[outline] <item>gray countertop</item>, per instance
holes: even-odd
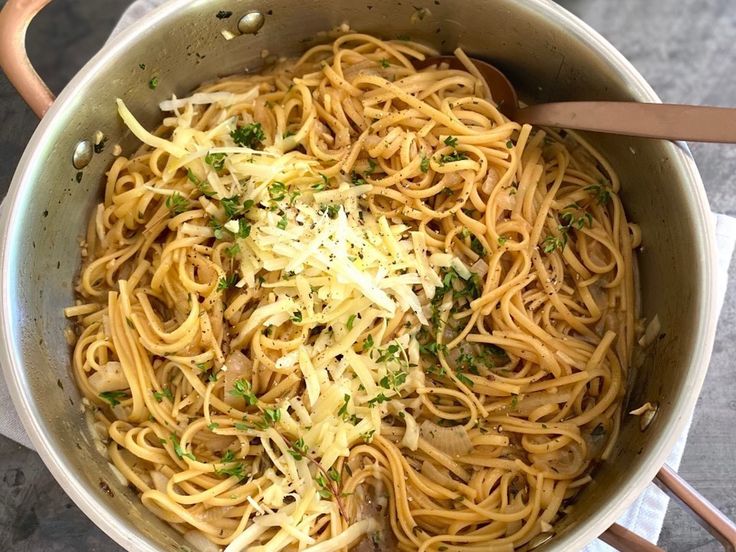
[[[603,33],[639,70],[666,102],[736,106],[736,0],[562,0],[558,2]],[[16,552],[35,551],[114,551],[121,550],[83,515],[58,486],[35,453],[0,436],[0,550]],[[689,482],[732,519],[736,517],[736,390],[734,383],[736,345],[736,268],[731,268],[727,298],[720,320],[713,358],[698,405],[680,471]],[[102,44],[128,3],[120,0],[55,0],[37,19],[29,33],[30,54],[42,76],[57,93]],[[0,195],[5,192],[21,154],[38,121],[23,103],[0,73]],[[736,215],[736,146],[693,144],[692,149],[714,211]],[[675,505],[669,507],[659,545],[671,552],[690,551],[708,552],[720,550],[713,538]]]

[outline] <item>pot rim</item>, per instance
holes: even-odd
[[[128,531],[110,515],[106,496],[88,489],[88,482],[72,475],[65,457],[53,448],[44,432],[34,405],[36,401],[26,384],[21,351],[11,345],[22,340],[12,320],[18,285],[12,268],[19,263],[18,238],[25,206],[31,201],[36,153],[55,129],[55,124],[70,102],[85,91],[98,70],[112,63],[144,34],[183,8],[191,0],[170,0],[118,34],[114,42],[108,42],[77,74],[64,89],[35,131],[19,163],[3,205],[2,220],[2,248],[0,252],[0,356],[3,371],[13,403],[32,442],[44,463],[67,494],[86,515],[111,538],[126,549],[147,552],[158,552],[141,533]],[[650,451],[642,468],[629,475],[619,487],[607,507],[599,509],[581,523],[550,543],[551,549],[580,550],[610,526],[651,482],[685,427],[694,409],[708,366],[716,332],[716,251],[713,222],[703,183],[687,145],[677,141],[672,146],[672,162],[677,164],[690,201],[701,245],[692,265],[700,270],[699,280],[704,285],[695,290],[698,321],[692,354],[694,361],[689,368],[689,385],[683,386],[677,399],[677,412],[661,427],[660,446]],[[526,9],[550,19],[589,47],[625,82],[640,102],[661,102],[660,98],[642,76],[624,56],[596,31],[574,15],[550,0],[527,0]]]

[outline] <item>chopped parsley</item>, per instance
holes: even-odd
[[[556,236],[550,235],[546,236],[542,243],[542,247],[544,252],[548,254],[554,252],[557,248],[561,251],[565,248],[567,241],[567,235],[565,234],[562,236]]]
[[[294,442],[292,446],[288,451],[288,452],[294,459],[298,461],[305,457],[306,457],[308,448],[305,443],[303,438],[299,438],[298,440]]]
[[[607,184],[607,183],[601,181],[597,184],[590,185],[583,189],[586,191],[591,192],[596,201],[600,206],[604,206],[610,202],[611,197],[611,193]]]
[[[444,141],[444,145],[454,148],[456,148],[458,143],[458,139],[456,137],[452,136],[447,136]]]
[[[287,215],[283,214],[281,218],[279,220],[277,224],[277,227],[282,230],[285,230],[288,224]]]
[[[341,208],[340,204],[330,204],[328,205],[321,205],[318,211],[320,215],[327,214],[330,219],[336,219]]]
[[[479,255],[480,257],[484,257],[486,255],[486,251],[480,240],[474,235],[471,238],[471,247],[472,251]]]
[[[227,217],[232,218],[237,215],[241,213],[242,207],[240,202],[240,198],[237,194],[233,196],[224,198],[221,199],[221,203]]]
[[[207,426],[210,431],[214,431],[215,429],[219,428],[219,424],[215,422],[208,424],[208,426]]]
[[[292,315],[291,320],[292,322],[297,323],[301,323],[303,320],[303,316],[301,311],[295,311]]]
[[[251,230],[251,226],[246,219],[242,218],[238,220],[239,229],[238,227],[237,237],[243,239],[249,237]]]
[[[176,215],[180,214],[187,210],[189,203],[187,199],[177,192],[174,192],[174,194],[170,196],[167,196],[165,203],[166,208],[173,214]]]
[[[228,289],[234,287],[238,279],[237,274],[233,274],[229,276],[223,276],[218,280],[217,291],[223,291]]]
[[[173,445],[176,456],[181,459],[185,457],[190,459],[196,462],[196,457],[191,453],[185,453],[181,446],[177,437],[175,434],[171,434],[170,439]]]
[[[321,498],[328,500],[333,497],[333,493],[328,487],[329,484],[325,480],[323,475],[319,474],[314,477],[314,479],[317,483],[319,487],[318,493]]]
[[[163,398],[167,398],[169,401],[173,402],[173,396],[171,391],[168,387],[164,387],[161,392],[153,392],[154,397],[159,403],[162,402]]]
[[[260,123],[253,123],[243,126],[239,126],[229,134],[234,142],[239,146],[254,149],[261,144],[265,139],[265,134],[263,131]]]
[[[422,172],[427,173],[429,170],[430,166],[430,162],[429,158],[424,155],[423,154],[420,164],[420,168]]]
[[[329,183],[329,178],[324,174],[320,173],[320,176],[323,182],[319,182],[312,185],[311,188],[318,191],[321,191],[327,188]]]
[[[365,443],[370,443],[373,439],[375,432],[375,430],[371,430],[362,434],[361,435],[362,438]]]
[[[208,153],[205,157],[205,163],[213,167],[217,172],[221,171],[224,167],[225,159],[227,154],[223,153]]]
[[[364,177],[360,174],[353,171],[351,174],[351,180],[352,184],[357,186],[360,185],[365,185],[366,183]]]
[[[367,403],[370,408],[372,408],[379,404],[381,404],[388,401],[389,399],[390,398],[386,397],[384,393],[379,393],[377,396],[369,400],[368,401]]]
[[[108,402],[113,407],[120,404],[120,399],[128,399],[127,393],[120,391],[106,391],[99,394],[99,397]]]
[[[348,330],[352,330],[354,323],[355,320],[357,315],[356,314],[352,314],[348,319],[346,326]]]
[[[266,409],[263,413],[263,417],[262,421],[256,422],[256,427],[262,430],[264,430],[275,425],[279,421],[281,420],[281,413],[280,409],[276,408],[277,409]]]
[[[225,252],[228,257],[233,257],[237,255],[240,251],[240,245],[236,243],[226,248],[225,247]]]
[[[441,156],[439,162],[443,165],[447,163],[457,162],[468,159],[467,155],[464,153],[455,151],[451,154],[446,154]]]
[[[203,195],[209,197],[213,196],[215,192],[211,187],[207,181],[201,180],[195,175],[191,169],[187,169],[187,177]]]
[[[233,389],[228,393],[232,396],[243,398],[249,406],[254,406],[258,404],[258,399],[253,392],[251,383],[242,378],[240,378],[233,383]]]
[[[384,58],[382,59],[381,59],[379,63],[383,68],[387,68],[390,67],[390,63],[388,59]]]
[[[367,351],[371,349],[374,345],[374,341],[372,335],[369,334],[366,338],[363,343],[362,348],[363,351]]]
[[[149,81],[148,85],[151,90],[155,90],[158,87],[159,83],[159,77],[157,76],[153,76]]]

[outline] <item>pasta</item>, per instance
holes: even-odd
[[[533,128],[505,119],[462,51],[456,51],[467,72],[437,66],[417,71],[411,63],[434,53],[423,45],[349,33],[259,75],[238,75],[205,85],[191,97],[162,102],[166,117],[156,131],[147,131],[119,99],[119,115],[143,145],[133,156],[115,158],[83,242],[77,303],[65,312],[76,323],[73,369],[111,463],[140,493],[143,504],[200,550],[254,551],[302,550],[511,551],[552,530],[571,499],[591,480],[591,467],[609,453],[617,436],[627,373],[634,345],[635,305],[632,250],[639,244],[639,229],[625,220],[615,172],[599,152],[574,133]]]

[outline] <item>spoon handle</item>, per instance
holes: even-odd
[[[536,125],[654,138],[703,142],[736,143],[736,108],[628,102],[562,102],[534,105],[518,110],[514,118],[518,122]]]

